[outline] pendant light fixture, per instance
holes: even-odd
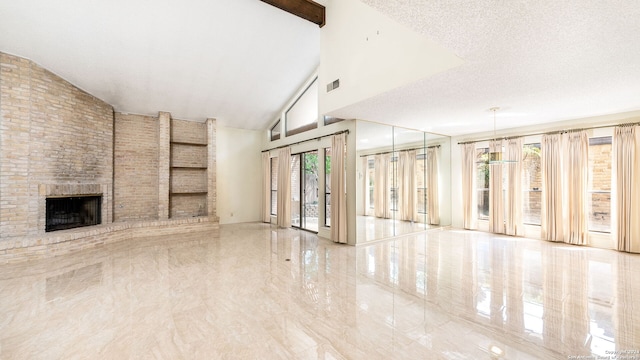
[[[489,154],[489,162],[492,163],[500,163],[504,160],[503,159],[501,148],[500,151],[491,151]],[[496,130],[496,112],[501,108],[497,107],[493,107],[489,109],[489,110],[493,112],[494,128],[494,134],[493,141],[497,141]]]

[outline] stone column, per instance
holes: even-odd
[[[158,154],[159,158],[158,167],[159,190],[158,215],[159,220],[168,219],[170,215],[170,204],[169,200],[170,194],[170,160],[171,138],[171,114],[167,112],[159,112],[158,118],[159,120],[159,147]]]
[[[216,184],[216,119],[208,118],[206,122],[208,139],[207,146],[207,213],[210,219],[217,222],[219,220],[217,216],[217,208],[216,203],[217,199]]]

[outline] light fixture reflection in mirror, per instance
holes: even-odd
[[[440,208],[435,205],[445,199],[450,199],[448,182],[450,138],[420,131],[364,121],[357,121],[356,126],[357,162],[357,223],[357,242],[362,243],[422,231],[448,223],[450,216],[441,219],[440,212],[450,209],[449,205]],[[428,216],[430,208],[433,216]]]

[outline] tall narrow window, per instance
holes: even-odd
[[[369,209],[375,209],[374,195],[375,191],[374,183],[375,175],[375,161],[372,157],[367,160],[368,167],[367,165],[367,170],[368,182],[367,180],[369,195],[369,203],[368,205]]]
[[[287,111],[285,115],[286,127],[286,136],[290,136],[296,134],[316,128],[317,128],[318,118],[318,92],[317,77],[302,94]]]
[[[523,148],[522,181],[522,185],[523,197],[522,201],[523,207],[523,223],[528,224],[537,225],[541,225],[541,208],[542,194],[541,187],[542,183],[541,170],[541,147],[540,143],[533,143],[531,144],[525,144]]]
[[[478,218],[482,220],[488,220],[489,218],[489,148],[481,148],[476,150],[476,163],[477,169],[476,176],[476,182],[478,210]]]
[[[274,141],[280,139],[281,129],[281,122],[279,119],[276,124],[270,129],[270,137],[271,141]]]
[[[589,176],[588,182],[589,196],[589,214],[588,231],[607,232],[611,232],[611,188],[612,136],[607,136],[603,137],[589,138],[588,160]]]
[[[427,195],[426,172],[426,154],[417,154],[416,162],[415,173],[417,192],[417,214],[427,214]]]
[[[390,189],[390,211],[398,211],[398,189],[397,178],[398,158],[397,156],[393,156],[390,161],[389,165],[388,174],[388,182]]]
[[[277,215],[277,193],[278,171],[278,157],[274,157],[270,159],[271,163],[271,201],[271,215]]]
[[[330,227],[331,221],[331,205],[330,201],[331,197],[331,148],[324,148],[325,168],[325,226]]]

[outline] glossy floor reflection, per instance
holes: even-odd
[[[474,232],[448,230],[427,232],[365,246],[351,247],[327,242],[310,233],[293,230],[278,230],[264,223],[222,226],[219,234],[203,233],[143,239],[31,263],[0,266],[0,359],[178,359],[566,359],[570,355],[607,355],[607,351],[640,350],[640,256]]]
[[[381,218],[379,218],[372,216],[357,216],[356,226],[357,230],[357,242],[358,244],[391,238],[395,236],[401,236],[441,227],[438,225],[430,225],[422,223]]]

